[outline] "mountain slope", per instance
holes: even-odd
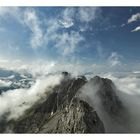
[[[68,78],[66,76],[59,86],[55,87],[52,93],[49,94],[44,102],[31,108],[31,109],[26,112],[25,116],[16,121],[13,129],[15,133],[104,133],[104,127],[102,122],[98,116],[95,110],[85,102],[81,100],[77,97],[76,96],[77,91],[86,83],[86,81],[84,77],[76,78],[78,79],[72,78]]]
[[[43,100],[36,103],[29,109],[17,120],[12,120],[7,123],[8,127],[14,133],[98,133],[113,132],[117,132],[122,131],[128,127],[125,122],[127,122],[129,118],[125,117],[127,113],[121,101],[117,95],[117,90],[115,86],[111,80],[107,79],[101,78],[97,76],[94,77],[88,81],[86,79],[84,76],[73,78],[66,72],[62,74],[64,77],[60,84],[53,89],[51,93],[46,93],[46,97]],[[84,88],[89,86],[94,88],[90,91],[89,90],[83,90]],[[86,92],[91,92],[91,95],[86,97],[86,96],[82,97],[81,94],[86,95]],[[95,104],[97,98],[99,101],[99,106]],[[122,129],[119,128],[122,127]],[[96,86],[96,91],[95,89]]]

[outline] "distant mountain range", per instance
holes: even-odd
[[[32,75],[28,73],[21,73],[14,71],[2,69],[0,69],[0,95],[3,92],[14,89],[23,88],[29,88],[32,84],[34,81]]]

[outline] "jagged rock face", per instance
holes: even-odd
[[[39,133],[102,133],[105,131],[104,128],[102,121],[99,118],[95,110],[91,107],[85,102],[81,100],[75,98],[75,99],[71,101],[70,105],[66,106],[63,110],[58,110],[55,114],[50,117],[48,123],[47,123],[40,129]]]
[[[76,94],[79,89],[86,83],[86,81],[84,77],[76,78],[78,79],[72,78],[70,79],[65,77],[65,78],[59,86],[55,87],[52,93],[48,96],[44,102],[38,105],[36,105],[27,111],[26,112],[24,116],[15,122],[14,123],[13,129],[14,133],[104,133],[104,127],[102,122],[98,116],[95,110],[91,107],[85,102],[79,99],[77,99]]]

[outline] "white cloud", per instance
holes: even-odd
[[[41,75],[47,75],[51,73],[61,73],[63,71],[67,71],[71,73],[71,74],[76,76],[82,74],[86,73],[87,72],[92,71],[96,66],[97,65],[81,64],[77,61],[75,61],[71,63],[57,62],[51,61],[47,62],[42,60],[43,61],[36,61],[28,66],[26,67],[29,69],[29,73],[30,73],[34,76],[32,77],[37,77]]]
[[[99,9],[101,8],[93,7],[82,7],[78,8],[67,8],[63,11],[61,16],[62,18],[63,26],[68,25],[65,27],[69,28],[70,25],[70,27],[74,25],[75,25],[74,22],[74,20],[79,20],[82,24],[84,21],[84,23],[86,22],[87,23],[91,21],[96,19],[99,15],[101,10]],[[85,28],[85,26],[83,27],[83,26],[81,27],[82,29]]]
[[[28,27],[32,33],[30,40],[31,47],[34,49],[35,49],[41,46],[43,42],[43,31],[41,27],[40,26],[40,22],[38,18],[38,16],[35,11],[35,10],[31,8],[21,9],[17,7],[0,7],[0,17],[5,18],[5,19],[11,16],[11,17],[16,19],[16,21],[17,21],[21,24],[26,27]]]
[[[59,21],[65,28],[68,28],[74,25],[74,20],[75,16],[74,18],[75,14],[75,8],[66,8],[62,11],[61,16],[61,17]]]
[[[54,43],[53,47],[57,48],[58,52],[62,55],[64,56],[74,53],[77,48],[79,43],[84,40],[83,36],[77,31],[70,31],[69,33],[67,32],[59,32],[61,27],[61,26],[57,21],[57,19],[50,19],[47,23],[47,31],[44,37],[46,45],[48,45],[49,42],[53,42]]]
[[[128,113],[127,115],[131,115],[129,117],[129,121],[127,121],[127,123],[130,128],[128,132],[133,133],[139,133],[140,127],[140,87],[140,82],[139,73],[137,76],[133,74],[129,73],[125,75],[125,72],[123,75],[119,76],[120,75],[116,76],[113,74],[108,74],[110,73],[106,74],[103,77],[111,79],[113,81],[117,88],[117,92],[116,90],[117,95],[120,99],[124,107],[127,109]]]
[[[4,64],[9,63],[9,60],[5,59],[0,57],[0,65]]]
[[[36,10],[31,9],[27,9],[26,11],[25,9],[24,16],[24,22],[32,32],[32,36],[30,41],[32,48],[36,49],[37,48],[41,46],[43,42],[43,32],[40,26],[40,23],[37,15],[35,11]]]
[[[140,71],[133,71],[134,74],[140,74]]]
[[[19,8],[17,7],[0,7],[0,17],[5,18],[7,18],[7,16],[12,16],[16,18],[19,18],[17,16],[19,13]]]
[[[75,11],[77,9],[73,8],[66,8],[61,14],[59,19],[55,18],[56,19],[50,19],[49,21],[45,21],[47,22],[47,32],[44,37],[47,45],[48,45],[49,42],[53,42],[54,43],[54,47],[57,48],[58,52],[62,55],[65,56],[74,53],[77,48],[79,43],[83,40],[84,40],[83,36],[78,33],[80,32],[76,31],[64,32],[59,32],[61,28],[62,27],[67,28],[71,28],[69,27],[74,26],[74,15],[76,14]]]
[[[63,19],[68,20],[73,19],[75,15],[76,9],[77,8],[73,8],[69,7],[71,8],[65,8],[63,12],[62,11],[62,15]]]
[[[78,15],[81,22],[89,22],[97,18],[100,10],[98,9],[100,8],[94,7],[81,7],[83,8],[79,8]]]
[[[60,25],[62,25],[62,27],[67,28],[69,28],[73,26],[74,24],[72,20],[59,20]]]
[[[46,75],[50,73],[53,73],[55,69],[56,71],[54,72],[58,72],[57,71],[56,62],[52,61],[47,62],[49,61],[47,61],[39,60],[37,61],[36,61],[26,66],[28,67],[24,68],[27,69],[29,72],[30,73],[34,76],[32,77],[37,77],[41,75]]]
[[[35,49],[43,46],[47,46],[50,41],[55,42],[56,45],[54,45],[57,49],[58,47],[59,52],[62,52],[62,55],[66,55],[70,53],[73,53],[78,45],[79,42],[83,40],[83,36],[77,31],[78,32],[71,31],[70,33],[64,32],[62,33],[58,32],[62,27],[67,28],[74,26],[74,22],[77,18],[80,22],[89,22],[97,17],[100,10],[98,9],[100,8],[93,7],[69,8],[65,8],[60,15],[59,15],[55,18],[50,19],[46,19],[46,22],[39,20],[39,18],[38,14],[35,9],[31,8],[27,8],[23,9],[15,7],[16,8],[7,8],[5,7],[0,9],[0,16],[5,17],[5,15],[8,15],[13,17],[21,24],[31,31],[30,44],[33,49]],[[45,23],[46,29],[47,30],[43,30],[41,26],[41,25]],[[66,45],[64,46],[58,46],[60,45]],[[84,27],[83,27],[84,29],[86,28]]]
[[[97,52],[100,58],[103,58],[105,54],[104,55],[104,50],[100,42],[97,42],[97,47],[96,45]]]
[[[20,61],[22,60],[16,59],[14,59],[10,58],[12,59],[8,59],[1,57],[0,58],[0,68],[3,68],[9,70],[16,70],[20,69],[24,64],[25,66],[24,62]]]
[[[120,60],[122,56],[120,55],[116,52],[112,52],[108,59],[109,64],[112,66],[114,66],[121,65],[121,61]]]
[[[129,73],[125,75],[121,75],[116,76],[113,74],[106,73],[106,74],[102,76],[113,80],[119,90],[123,91],[125,93],[132,95],[140,95],[140,88],[139,90],[140,84],[140,78],[139,78],[132,73]],[[119,77],[121,76],[121,78]]]
[[[121,27],[123,27],[127,24],[122,23],[124,24],[121,24]]]
[[[62,76],[60,75],[53,75],[55,76],[41,77],[36,80],[35,84],[32,85],[31,88],[27,89],[20,89],[10,90],[6,92],[3,92],[1,96],[0,97],[0,116],[1,116],[5,113],[9,111],[10,113],[9,119],[13,118],[17,118],[21,115],[22,115],[25,110],[30,107],[38,100],[47,95],[44,93],[51,91],[53,87],[59,84],[61,80]]]
[[[8,87],[13,83],[10,81],[5,81],[0,79],[0,87]]]
[[[11,76],[6,77],[6,79],[14,79],[15,77],[15,75],[11,75]]]
[[[136,21],[140,19],[140,13],[137,13],[133,15],[128,19],[128,23],[131,23]]]
[[[137,27],[130,32],[135,32],[140,31],[140,26]]]
[[[77,48],[79,42],[80,42],[85,39],[78,33],[80,32],[76,32],[72,31],[74,32],[70,32],[70,34],[68,33],[64,33],[60,35],[57,36],[57,40],[58,40],[56,44],[57,45],[55,45],[59,52],[62,52],[62,55],[66,56],[67,55],[74,53]]]

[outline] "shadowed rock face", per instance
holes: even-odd
[[[65,72],[61,74],[65,77],[61,82],[61,84],[55,87],[51,93],[47,93],[47,97],[41,102],[37,103],[25,112],[25,114],[15,121],[12,120],[6,123],[9,126],[13,133],[98,133],[111,132],[112,126],[106,131],[105,123],[106,125],[105,119],[100,118],[100,112],[93,106],[89,104],[88,100],[83,100],[79,95],[81,89],[88,84],[98,87],[98,89],[95,94],[99,97],[102,109],[109,117],[109,122],[112,123],[112,120],[120,123],[120,122],[124,121],[124,117],[125,109],[122,104],[118,97],[116,92],[116,88],[112,81],[108,79],[101,78],[97,76],[88,81],[87,81],[85,77],[83,76],[76,78],[71,78],[69,73]],[[115,131],[118,132],[114,128]],[[93,99],[88,99],[91,100]]]
[[[62,110],[58,110],[55,114],[51,116],[47,124],[43,125],[40,130],[39,133],[102,133],[105,131],[104,128],[102,121],[99,118],[95,110],[91,107],[85,102],[76,98],[75,99],[71,101],[70,105],[68,105]]]

